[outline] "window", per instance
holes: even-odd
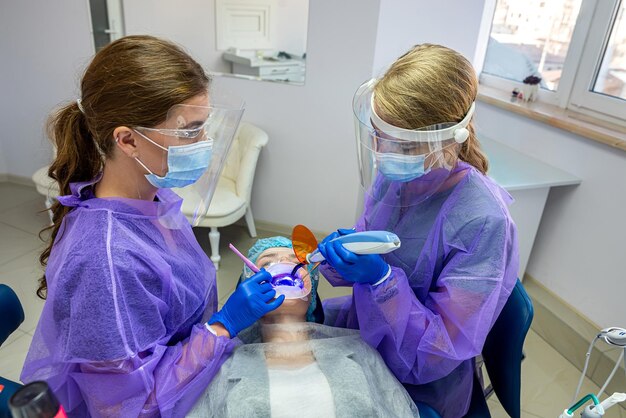
[[[492,24],[491,34],[482,72],[520,82],[529,75],[540,74],[542,78],[542,87],[552,91],[557,89],[580,7],[581,0],[554,0],[546,5],[545,2],[537,2],[529,7],[527,3],[514,0],[499,0]],[[519,10],[525,13],[515,13]]]
[[[520,85],[523,79],[530,75],[539,75],[541,79],[539,100],[548,102],[617,123],[626,125],[626,0],[562,0],[538,1],[496,0],[491,29],[481,76],[481,83],[502,88],[512,89]]]
[[[619,10],[617,19],[616,19],[601,63],[597,75],[595,79],[593,91],[617,98],[626,99],[626,5],[622,4]]]

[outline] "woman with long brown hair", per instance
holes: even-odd
[[[221,310],[217,311],[216,270],[194,237],[190,223],[181,212],[181,199],[168,188],[189,187],[199,195],[198,213],[206,209],[232,138],[243,112],[242,104],[221,103],[202,67],[176,45],[150,36],[129,36],[113,42],[97,53],[83,75],[80,88],[81,98],[57,111],[48,124],[57,152],[48,174],[57,182],[62,193],[53,207],[52,239],[40,258],[46,269],[37,293],[46,300],[22,373],[22,381],[46,380],[70,416],[181,416],[187,412],[233,350],[235,335],[283,302],[267,282],[269,274],[263,270],[235,291]]]
[[[481,353],[486,337],[515,285],[519,261],[516,229],[506,207],[513,199],[486,175],[488,164],[478,142],[472,122],[478,84],[472,65],[460,54],[444,46],[424,44],[413,48],[393,63],[380,79],[367,81],[358,89],[353,102],[357,129],[358,157],[365,196],[364,210],[356,225],[355,230],[385,230],[395,232],[401,238],[401,248],[386,255],[355,255],[331,239],[354,230],[339,230],[326,238],[318,247],[328,262],[320,271],[332,284],[353,286],[353,297],[326,301],[324,308],[329,325],[358,328],[364,340],[379,351],[394,374],[405,386],[413,399],[431,405],[444,417],[461,417],[467,412],[473,387],[474,358]]]

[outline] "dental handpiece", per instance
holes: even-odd
[[[341,242],[342,246],[353,253],[362,255],[367,254],[386,254],[399,248],[401,244],[399,237],[393,233],[385,231],[363,231],[337,237],[329,242]],[[308,263],[322,262],[325,258],[317,249],[307,255],[306,258]]]

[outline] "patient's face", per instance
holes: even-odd
[[[311,295],[309,294],[303,299],[285,299],[279,308],[265,315],[264,318],[269,318],[281,316],[301,317],[303,323],[306,319],[306,315],[310,302]],[[266,267],[273,263],[291,263],[298,264],[299,262],[291,248],[277,247],[267,249],[260,254],[255,263],[257,267],[261,268]],[[311,288],[311,281],[308,273],[305,267],[303,267],[298,270],[303,279],[304,285],[310,292]]]
[[[256,266],[260,268],[267,267],[269,264],[283,262],[281,263],[290,262],[296,264],[300,263],[299,262],[294,252],[291,248],[279,247],[273,247],[267,249],[261,253],[258,257],[256,262]]]

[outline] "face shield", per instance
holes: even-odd
[[[170,188],[183,199],[182,211],[193,226],[197,225],[203,215],[207,212],[225,160],[244,111],[244,103],[240,99],[213,86],[204,99],[195,101],[190,104],[179,104],[172,106],[168,112],[165,121],[157,127],[134,127],[135,132],[152,146],[157,152],[146,153],[146,158],[137,158],[137,162],[147,171],[146,177],[151,184],[159,188]]]
[[[357,145],[357,152],[361,183],[366,197],[370,202],[397,207],[406,207],[419,204],[444,188],[454,171],[462,143],[466,141],[469,136],[468,126],[474,111],[473,103],[462,121],[442,123],[415,129],[406,129],[395,126],[387,122],[377,113],[374,89],[377,80],[372,79],[359,87],[353,100]]]

